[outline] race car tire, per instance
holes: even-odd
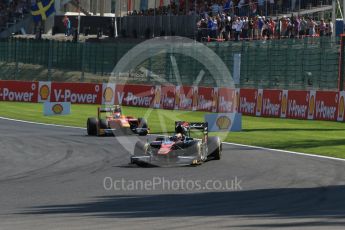
[[[140,141],[136,141],[138,142],[135,144],[133,156],[141,156],[149,154],[147,153],[149,146],[149,144],[148,143],[144,143]],[[142,162],[135,160],[131,157],[130,159],[130,163],[133,164],[137,164],[139,166],[145,166],[146,164]]]
[[[203,161],[202,157],[203,159],[202,154],[201,143],[198,141],[194,143],[190,148],[191,148],[190,151],[191,151],[190,153],[191,155],[195,155],[197,160],[197,163],[201,163]]]
[[[137,141],[134,148],[134,156],[140,156],[149,154],[146,152],[148,152],[149,144],[147,143],[145,143],[141,141]]]
[[[98,132],[98,124],[99,122],[97,118],[88,118],[87,123],[87,134],[91,136],[96,136]]]
[[[148,125],[146,119],[142,118],[138,118],[138,128],[143,128],[147,129],[148,127]],[[148,133],[148,131],[146,130],[141,132],[138,134],[141,136],[146,136]]]
[[[148,126],[147,122],[145,118],[138,118],[138,125],[139,123],[138,128],[148,128]]]
[[[107,129],[108,127],[108,121],[107,123],[106,119],[100,119],[99,122],[99,127],[102,129]]]
[[[222,148],[222,144],[220,138],[216,136],[211,136],[213,137],[208,137],[208,146],[209,156],[213,157],[213,159],[218,160],[222,159],[221,158]]]

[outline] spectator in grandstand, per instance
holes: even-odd
[[[71,22],[67,15],[66,14],[63,20],[63,22],[65,29],[65,36],[70,36],[71,32]]]
[[[235,28],[235,41],[239,41],[240,39],[241,31],[242,33],[243,24],[242,20],[238,17],[237,17],[234,22]]]
[[[248,17],[243,17],[241,21],[242,21],[242,32],[241,37],[246,40],[248,39],[248,32],[249,26]]]
[[[334,27],[333,23],[331,19],[329,19],[327,24],[326,25],[326,32],[327,36],[332,36],[334,28]]]
[[[295,37],[296,37],[298,38],[300,34],[301,26],[301,21],[299,15],[298,17],[294,19],[294,33]]]
[[[252,18],[251,17],[248,21],[248,38],[249,40],[253,40],[254,28],[254,23]]]
[[[326,34],[326,24],[323,19],[320,20],[319,29],[319,35],[321,36],[325,36]]]
[[[284,16],[281,20],[281,37],[288,37],[288,33],[289,19]]]
[[[276,22],[271,18],[269,21],[269,33],[271,38],[273,39],[275,38],[275,34]]]
[[[300,28],[301,26],[300,32],[300,36],[303,36],[308,35],[308,23],[304,17],[302,17],[300,21]]]
[[[314,36],[316,35],[316,31],[315,29],[317,25],[315,21],[311,18],[308,19],[308,24],[309,34],[310,36]]]
[[[261,37],[265,40],[269,39],[270,35],[269,30],[269,22],[270,21],[266,20],[262,22],[264,23],[263,24],[261,33]]]

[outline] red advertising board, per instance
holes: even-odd
[[[38,94],[38,82],[31,82],[11,81],[0,81],[0,101],[6,101],[27,102],[37,102]]]
[[[233,112],[237,112],[240,98],[239,91],[238,89],[223,88],[219,88],[218,91],[219,98],[218,103],[218,112],[221,113]]]
[[[307,119],[308,117],[309,96],[309,91],[302,91],[290,90],[288,91],[287,108],[287,118],[298,119]]]
[[[261,116],[268,117],[280,117],[281,107],[282,94],[282,90],[263,90],[262,107]]]
[[[175,86],[161,86],[161,91],[160,104],[160,108],[164,109],[168,109],[170,110],[174,109],[175,103]]]
[[[116,85],[115,104],[121,104],[127,106],[147,107],[151,107],[154,101],[155,95],[155,88],[154,86],[146,85]]]
[[[50,95],[51,102],[69,102],[77,104],[102,104],[102,84],[86,83],[64,83],[52,82],[51,87],[51,97]]]
[[[198,87],[197,90],[194,90],[194,98],[197,97],[195,98],[197,99],[193,99],[194,104],[196,100],[196,110],[198,111],[215,112],[217,111],[218,99],[218,88],[202,87]]]
[[[175,101],[175,108],[173,109],[186,110],[192,110],[193,102],[193,91],[194,93],[193,87],[187,86],[176,86]]]
[[[317,120],[333,120],[331,121],[337,120],[338,110],[339,93],[337,92],[336,92],[317,91],[316,94],[316,98],[314,115],[314,119]]]
[[[240,101],[239,112],[243,114],[248,115],[255,116],[256,112],[257,93],[257,89],[240,89]],[[262,106],[260,105],[259,105],[260,107]]]

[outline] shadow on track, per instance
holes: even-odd
[[[263,189],[257,190],[230,192],[232,191],[222,192],[191,193],[148,195],[124,195],[96,197],[94,202],[66,205],[56,205],[31,207],[26,211],[19,214],[44,214],[48,215],[61,214],[76,214],[100,217],[129,218],[160,217],[222,216],[242,216],[272,218],[321,218],[326,217],[334,221],[323,222],[323,226],[345,225],[340,222],[345,216],[345,186],[329,186],[331,187],[301,188]],[[314,226],[315,222],[306,222],[304,224],[300,222],[295,226]],[[279,227],[277,224],[264,226],[257,225],[257,227]],[[286,223],[287,225],[294,226],[293,223]],[[285,227],[284,223],[280,226]]]

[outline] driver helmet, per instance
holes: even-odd
[[[175,136],[177,140],[182,140],[183,139],[183,135],[181,133],[177,133]]]
[[[177,125],[175,129],[176,133],[179,133],[184,136],[185,135],[187,134],[187,131],[185,127],[184,127],[180,124],[178,125]]]

